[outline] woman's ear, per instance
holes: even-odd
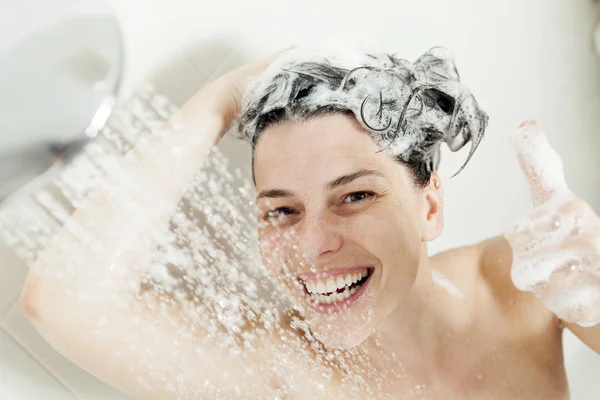
[[[443,207],[443,189],[441,181],[439,177],[436,173],[431,173],[430,183],[422,190],[423,218],[423,241],[433,241],[439,236],[443,229],[444,224]]]

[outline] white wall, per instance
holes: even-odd
[[[495,0],[393,0],[371,0],[359,3],[342,3],[337,0],[309,0],[290,2],[270,0],[204,2],[187,0],[111,0],[122,25],[126,40],[127,69],[124,90],[128,90],[151,73],[157,85],[178,102],[185,101],[216,69],[223,70],[274,51],[302,39],[309,31],[314,36],[322,33],[340,31],[366,33],[377,38],[390,49],[405,58],[414,59],[431,46],[443,45],[454,50],[461,74],[491,118],[487,136],[466,170],[454,179],[445,179],[446,199],[446,230],[431,250],[436,251],[501,233],[517,217],[530,208],[526,185],[508,145],[507,134],[525,118],[538,118],[546,128],[549,138],[564,158],[567,177],[573,190],[585,198],[600,212],[600,159],[597,155],[600,150],[600,107],[597,63],[592,53],[591,37],[597,14],[592,4],[585,0]],[[14,302],[25,272],[16,262],[2,262],[0,278],[0,397],[31,399],[119,399],[118,395],[78,370],[46,346],[26,322]],[[566,337],[566,362],[575,400],[600,399],[600,382],[596,371],[600,371],[600,357],[590,352],[571,336]],[[447,156],[442,163],[442,177],[450,177],[461,164],[465,154]]]

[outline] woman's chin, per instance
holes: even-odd
[[[322,321],[319,323],[310,324],[313,336],[326,347],[331,349],[346,350],[356,347],[366,340],[372,333],[372,329],[368,325],[358,326],[355,324],[335,324]]]

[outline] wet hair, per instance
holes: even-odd
[[[253,151],[261,135],[269,126],[289,121],[302,122],[320,115],[342,113],[354,116],[382,151],[386,151],[412,172],[415,184],[423,188],[429,183],[431,172],[437,171],[440,161],[440,145],[445,142],[451,151],[458,151],[471,141],[471,148],[466,161],[458,172],[462,171],[483,138],[488,118],[466,86],[462,84],[451,54],[447,49],[436,47],[425,53],[414,64],[386,53],[373,54],[365,53],[340,54],[306,53],[291,51],[274,63],[259,77],[250,83],[242,102],[242,111],[237,123],[241,136],[250,141]]]

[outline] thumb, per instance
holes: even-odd
[[[531,195],[534,205],[538,206],[546,202],[557,195],[570,192],[565,181],[562,160],[556,151],[552,148],[536,121],[526,121],[511,135],[511,144],[517,155],[521,168],[528,180]]]

